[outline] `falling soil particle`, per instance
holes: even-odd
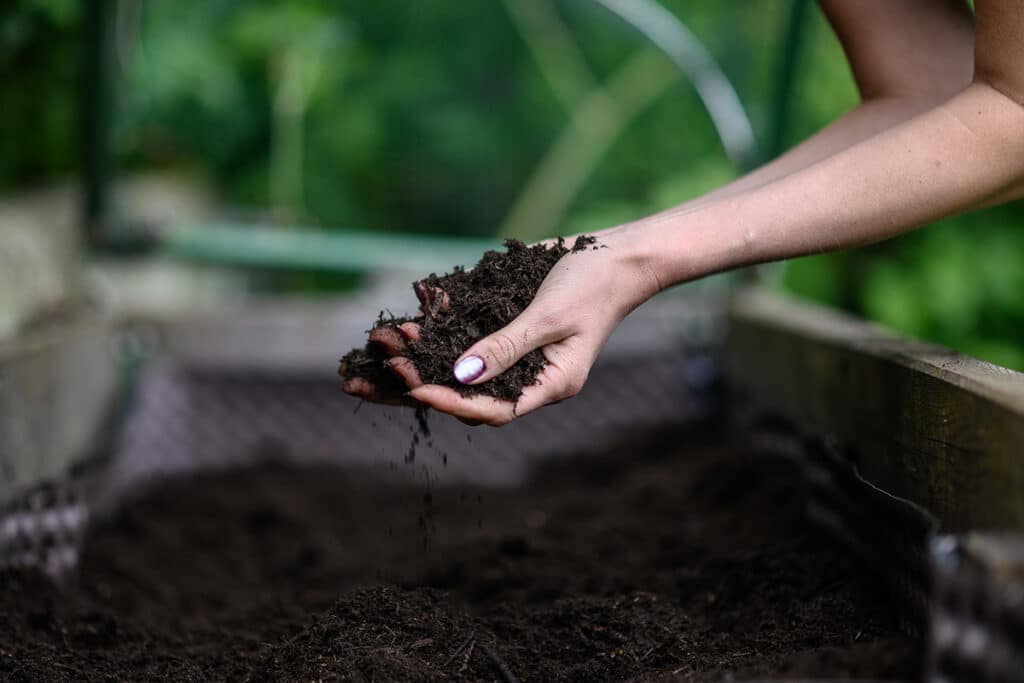
[[[541,284],[558,260],[568,254],[599,248],[595,237],[581,236],[569,247],[560,239],[553,243],[528,246],[516,240],[506,240],[506,252],[488,251],[471,271],[457,266],[443,277],[433,274],[413,286],[430,293],[418,317],[386,318],[382,313],[374,327],[395,326],[412,321],[420,324],[420,340],[408,342],[408,356],[415,364],[424,382],[451,387],[466,395],[481,394],[512,401],[519,397],[524,387],[533,384],[546,362],[541,350],[531,351],[502,375],[480,385],[464,385],[455,380],[452,371],[453,364],[464,351],[481,338],[501,329],[521,314],[534,298]],[[407,390],[386,365],[387,354],[371,342],[366,348],[353,350],[340,361],[339,374],[345,378],[364,378],[374,385],[381,396],[395,398]]]
[[[61,591],[30,571],[0,573],[0,680],[252,680],[459,681],[502,680],[506,673],[524,681],[711,681],[766,677],[869,677],[908,680],[917,674],[917,643],[897,633],[892,602],[853,564],[805,521],[801,487],[794,464],[728,448],[710,433],[673,431],[631,440],[596,456],[576,456],[550,461],[523,486],[485,489],[461,485],[436,485],[427,502],[435,511],[433,541],[425,547],[407,502],[423,490],[375,469],[303,468],[279,462],[167,481],[94,527],[86,540],[79,575]]]

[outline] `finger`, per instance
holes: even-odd
[[[413,398],[394,394],[384,394],[378,391],[375,386],[364,378],[350,378],[343,383],[342,389],[347,393],[367,401],[386,405],[405,406],[419,406],[421,404]]]
[[[421,328],[417,323],[411,322],[399,324],[398,329],[404,338],[406,342],[416,342],[420,340],[421,336]]]
[[[441,412],[445,412],[463,420],[495,426],[504,425],[516,418],[515,403],[484,396],[463,396],[451,388],[435,385],[423,385],[408,392],[411,397]]]
[[[383,349],[388,355],[395,356],[405,353],[406,349],[406,338],[398,326],[390,325],[383,325],[373,328],[370,332],[368,338],[370,342],[377,345]]]
[[[416,281],[413,285],[414,292],[423,307],[429,307],[430,301],[430,296],[429,289],[425,282],[421,281]]]
[[[390,359],[386,362],[387,367],[410,389],[418,387],[423,384],[419,371],[411,360],[407,358],[398,356]]]
[[[448,311],[450,308],[450,299],[447,293],[440,288],[435,286],[431,286],[422,281],[413,284],[414,291],[421,304],[420,311],[425,315],[435,315],[441,311]]]
[[[373,384],[363,378],[352,378],[344,382],[342,386],[343,391],[349,394],[363,399],[369,401],[380,403],[394,403],[398,398],[393,396],[389,397],[381,394],[377,391]]]
[[[481,384],[501,374],[532,350],[562,340],[572,332],[556,322],[532,312],[532,307],[528,307],[518,318],[504,328],[478,341],[463,353],[453,366],[453,374],[458,381],[464,384]]]
[[[372,392],[372,385],[366,380],[359,377],[347,379],[343,382],[342,387],[344,392],[355,396],[366,397]]]

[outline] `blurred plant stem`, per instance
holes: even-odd
[[[574,108],[568,125],[533,172],[505,217],[497,233],[503,237],[513,237],[529,242],[548,236],[557,228],[572,201],[607,151],[634,118],[675,83],[679,75],[662,54],[646,48],[635,54],[614,72],[605,85],[596,87]]]
[[[302,218],[305,213],[303,183],[305,116],[321,73],[326,41],[305,37],[300,41],[291,43],[272,55],[268,64],[269,80],[273,87],[271,142],[269,153],[269,194],[272,211],[278,220],[293,220]]]
[[[570,30],[558,14],[550,0],[504,0],[504,5],[531,54],[536,61],[541,73],[566,111],[571,113],[587,95],[599,84]]]

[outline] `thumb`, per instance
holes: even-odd
[[[528,307],[519,317],[502,329],[478,341],[462,354],[453,367],[453,375],[461,384],[481,384],[503,373],[529,352],[562,339],[568,336],[563,326],[555,322],[549,316],[539,316]]]

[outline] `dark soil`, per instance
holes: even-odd
[[[501,329],[521,314],[534,298],[542,282],[560,258],[569,253],[598,248],[594,237],[581,236],[570,249],[561,239],[550,246],[540,245],[528,246],[517,240],[506,240],[506,252],[488,251],[471,271],[457,266],[452,272],[442,276],[434,274],[414,284],[414,288],[429,293],[418,317],[410,318],[380,317],[375,326],[392,326],[411,321],[417,322],[421,329],[421,340],[409,343],[409,354],[425,383],[449,386],[464,394],[481,394],[512,401],[517,399],[525,386],[533,384],[546,361],[540,350],[532,351],[502,375],[480,385],[464,385],[455,380],[451,370],[455,361],[469,346],[481,338]],[[385,396],[395,397],[405,391],[405,386],[396,381],[385,363],[388,357],[371,343],[366,348],[353,350],[341,360],[339,374],[346,378],[359,377],[367,379]]]
[[[340,360],[339,375],[345,379],[352,378],[363,378],[370,382],[383,399],[398,399],[408,388],[403,381],[389,369],[387,362],[390,357],[383,349],[369,342],[364,349],[353,349]],[[377,324],[398,324],[390,321],[386,323],[380,322]]]
[[[794,465],[726,448],[708,434],[675,432],[638,440],[595,457],[579,456],[549,463],[523,488],[436,487],[431,492],[377,470],[298,468],[279,462],[166,482],[94,529],[87,541],[77,582],[62,592],[31,572],[0,574],[0,680],[501,680],[501,666],[521,681],[710,681],[764,677],[914,677],[919,657],[915,643],[895,631],[891,603],[853,566],[805,522]],[[425,544],[422,505],[431,507],[434,529]]]

